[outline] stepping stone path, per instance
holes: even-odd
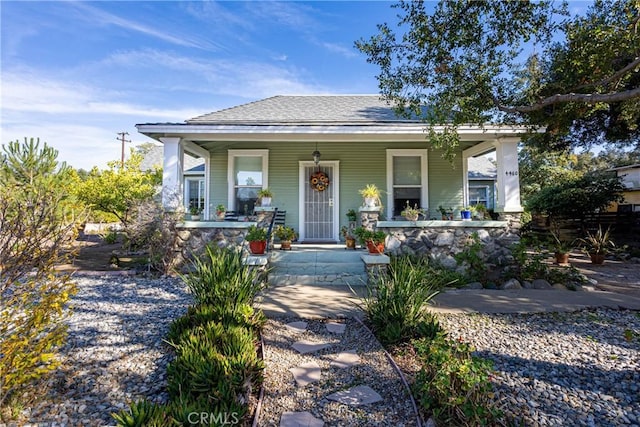
[[[320,427],[324,426],[324,422],[321,420],[314,417],[311,413],[305,411],[303,412],[287,412],[283,413],[280,422],[280,427]]]
[[[381,401],[382,397],[374,390],[368,386],[357,386],[352,388],[331,394],[327,398],[327,399],[350,405],[365,405]]]
[[[382,401],[382,397],[370,387],[361,385],[325,396],[327,399],[340,403],[354,406],[371,404]],[[298,387],[304,387],[309,384],[321,380],[321,369],[317,362],[311,361],[290,369]],[[280,427],[289,426],[323,426],[325,422],[314,417],[310,412],[284,412],[281,418]],[[360,364],[360,358],[355,350],[348,350],[334,355],[330,366],[344,369]],[[313,353],[331,346],[331,343],[323,342],[313,342],[305,340],[296,342],[291,346],[302,354]],[[339,334],[344,334],[347,324],[335,322],[327,322],[325,325],[328,332]],[[288,329],[298,332],[304,332],[308,324],[302,321],[285,324]]]

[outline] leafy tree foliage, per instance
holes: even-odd
[[[108,163],[108,169],[100,170],[95,167],[91,170],[86,180],[78,186],[77,196],[92,208],[104,212],[113,214],[127,227],[136,215],[135,208],[142,202],[150,199],[157,194],[158,187],[161,183],[161,174],[159,170],[149,171],[139,170],[143,155],[133,152],[130,158],[126,160],[123,167],[120,161],[112,161]]]
[[[2,148],[0,155],[0,249],[0,356],[0,406],[17,389],[56,367],[59,363],[55,356],[55,349],[64,342],[66,327],[63,321],[67,313],[65,305],[75,288],[68,274],[54,273],[54,266],[66,259],[68,243],[74,238],[78,223],[82,218],[69,213],[75,205],[67,183],[74,178],[72,170],[64,164],[57,161],[57,151],[45,144],[41,146],[39,140],[25,139],[24,143],[12,142]]]
[[[580,219],[587,213],[591,213],[606,209],[612,202],[624,202],[623,192],[625,188],[621,178],[609,173],[592,173],[577,178],[560,181],[553,185],[549,185],[543,188],[537,193],[531,196],[527,202],[527,207],[531,212],[546,213],[553,217],[570,217]]]
[[[545,146],[556,149],[601,141],[636,141],[640,134],[640,4],[633,0],[595,1],[585,15],[569,17],[566,7],[549,1],[441,1],[436,5],[419,1],[402,1],[394,7],[400,9],[397,34],[387,23],[378,26],[379,33],[368,40],[357,40],[356,47],[367,55],[368,61],[380,67],[378,78],[381,94],[392,102],[400,114],[422,116],[430,126],[430,137],[435,144],[451,150],[458,144],[457,129],[461,124],[494,122],[530,125],[532,129],[544,126],[548,131],[537,139]],[[435,126],[445,124],[443,133],[435,133]]]

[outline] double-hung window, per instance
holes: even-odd
[[[470,185],[469,188],[469,205],[473,205],[482,204],[488,208],[492,208],[490,203],[489,192],[489,186],[478,186]]]
[[[228,150],[228,162],[229,202],[230,210],[236,211],[238,215],[252,215],[258,197],[257,194],[260,189],[267,187],[268,150]]]
[[[187,211],[192,208],[196,208],[203,212],[205,205],[205,185],[204,178],[197,177],[199,178],[186,178],[186,186],[185,190],[186,196],[185,198]]]
[[[427,150],[415,149],[389,149],[387,152],[387,186],[389,190],[389,209],[388,213],[392,217],[400,216],[401,212],[407,205],[420,208],[428,209],[427,186]]]

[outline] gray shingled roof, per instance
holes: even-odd
[[[240,124],[244,125],[257,124],[313,124],[324,123],[339,124],[399,122],[405,122],[414,123],[419,120],[409,120],[405,118],[398,117],[388,103],[380,99],[379,95],[319,95],[303,96],[276,96],[203,115],[187,120],[187,124]]]
[[[469,179],[495,179],[497,176],[497,172],[496,165],[488,158],[484,156],[480,156],[478,157],[470,157],[468,160],[468,175]]]

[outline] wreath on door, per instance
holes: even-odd
[[[321,192],[325,190],[329,186],[330,182],[329,178],[326,173],[321,171],[317,171],[311,175],[310,180],[309,180],[311,188],[317,191]]]

